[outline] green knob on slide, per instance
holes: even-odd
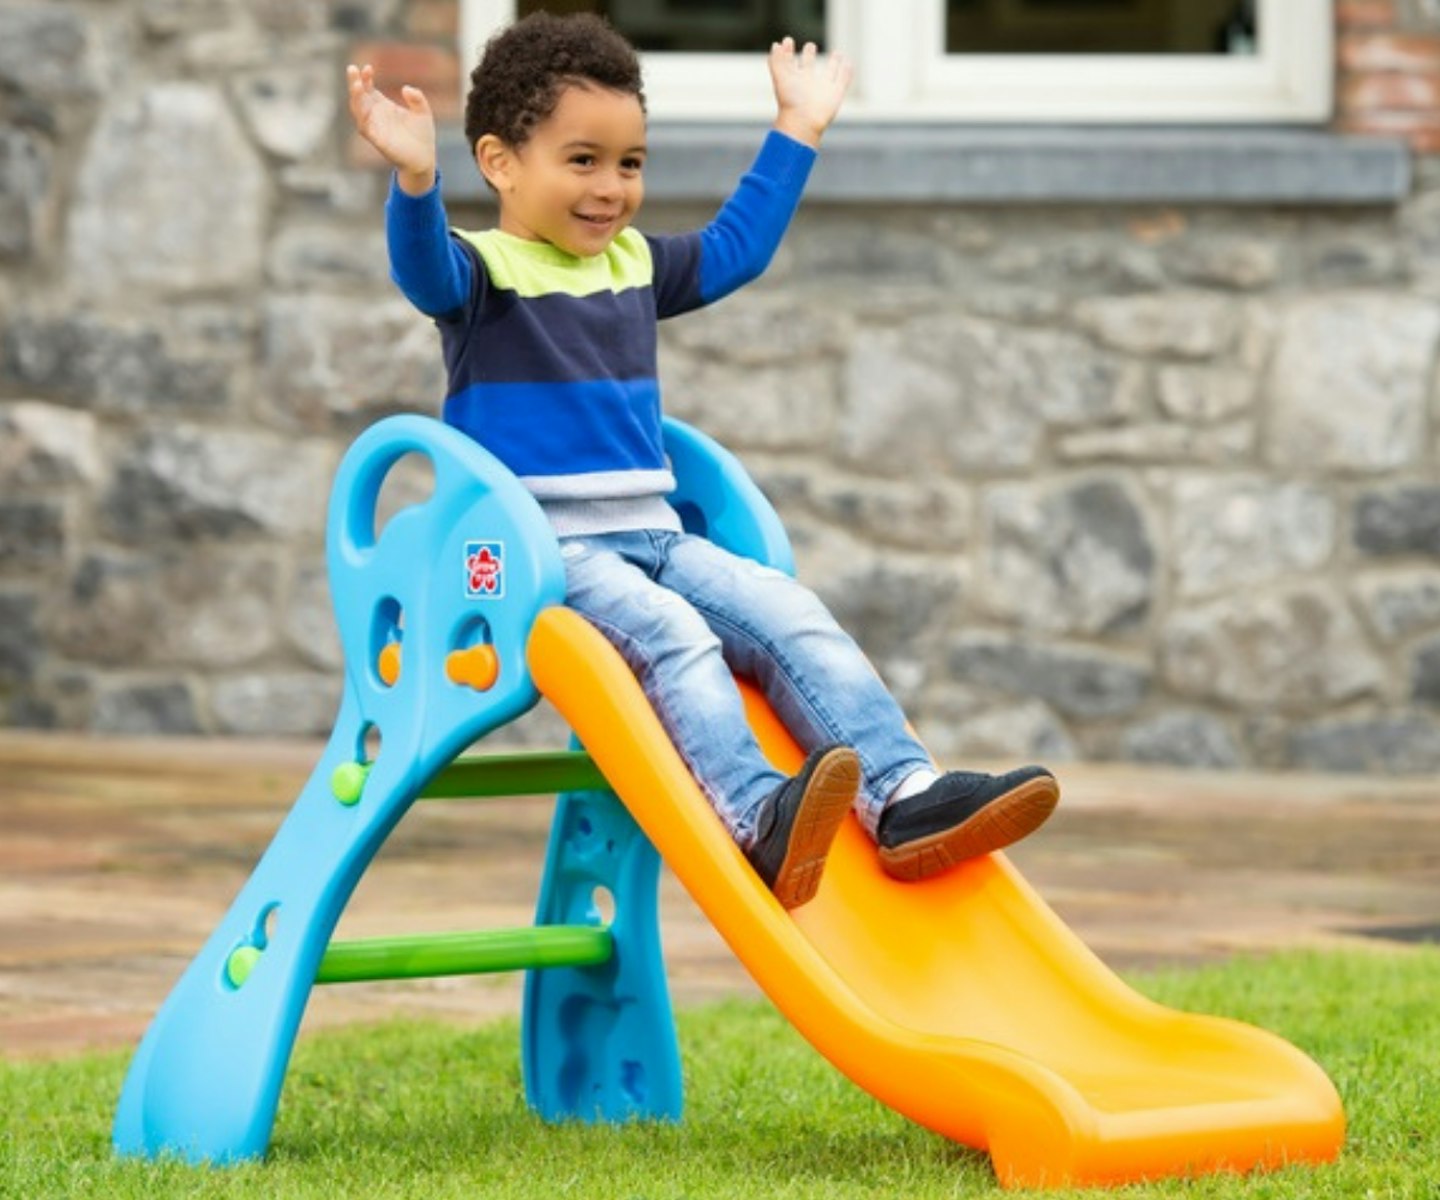
[[[359,801],[370,770],[369,765],[356,762],[346,762],[337,767],[333,773],[331,781],[332,793],[339,802],[346,805],[353,805]]]

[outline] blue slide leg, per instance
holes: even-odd
[[[609,962],[596,967],[534,970],[527,975],[523,1017],[523,1062],[528,1102],[548,1120],[622,1121],[637,1118],[679,1120],[684,1105],[679,1054],[660,943],[657,906],[660,858],[618,797],[608,791],[568,792],[559,798],[552,828],[536,924],[594,924],[606,903],[613,904],[612,934],[615,950]]]
[[[117,1110],[113,1142],[122,1155],[172,1153],[197,1161],[229,1162],[265,1153],[293,1043],[316,972],[338,918],[369,862],[425,783],[467,745],[524,712],[538,699],[525,662],[525,646],[537,612],[564,599],[564,576],[555,539],[539,507],[514,476],[471,440],[431,419],[409,416],[386,419],[362,434],[339,465],[326,534],[331,591],[346,657],[346,689],[334,732],[312,777],[231,909],[164,1003],[130,1067]],[[377,538],[376,505],[384,477],[410,454],[428,459],[435,479],[431,497],[394,515]],[[397,642],[401,647],[398,672],[380,666]],[[495,671],[473,671],[477,656]]]

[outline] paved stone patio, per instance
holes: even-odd
[[[319,754],[319,743],[188,739],[126,740],[0,731],[0,1055],[35,1058],[131,1044],[248,875]],[[1401,946],[1366,934],[1391,928],[1433,938],[1440,919],[1440,788],[1434,781],[1263,773],[1200,773],[1110,765],[1067,765],[1061,772],[1064,799],[1054,819],[1011,856],[1052,905],[1105,960],[1116,966],[1201,960],[1286,946],[1337,943]],[[337,936],[348,937],[528,924],[532,920],[551,805],[543,799],[423,803],[406,817],[358,889]],[[307,1028],[415,1012],[468,1023],[519,1010],[519,975],[318,988],[307,1014]],[[755,994],[754,985],[668,872],[662,878],[663,935],[675,1002],[681,1006],[728,994]]]

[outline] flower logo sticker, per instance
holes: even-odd
[[[503,542],[469,541],[464,546],[464,564],[466,583],[466,596],[471,598],[494,599],[503,599],[505,587]]]

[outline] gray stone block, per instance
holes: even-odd
[[[65,594],[57,596],[52,615],[53,645],[72,660],[117,665],[154,664],[216,669],[244,664],[264,654],[278,642],[275,619],[278,569],[264,554],[186,555],[169,553],[153,556],[125,557],[105,551],[87,556],[79,565]]]
[[[344,94],[343,81],[329,61],[307,62],[281,62],[264,70],[247,73],[238,78],[233,85],[234,94],[251,133],[263,149],[281,159],[295,161],[307,159],[329,139]],[[289,11],[299,11],[311,7],[306,5],[285,5]]]
[[[1397,486],[1371,490],[1361,495],[1355,505],[1353,520],[1355,546],[1364,553],[1379,557],[1414,555],[1440,557],[1440,486],[1418,484]]]
[[[1259,290],[1275,282],[1281,270],[1283,247],[1274,241],[1240,236],[1218,236],[1186,239],[1165,256],[1165,266],[1177,277],[1191,283],[1243,291]]]
[[[1081,302],[1074,311],[1077,323],[1105,346],[1131,354],[1172,356],[1180,359],[1201,360],[1215,358],[1233,348],[1239,333],[1240,313],[1234,303],[1222,297],[1200,294],[1171,293],[1153,296],[1095,298]]]
[[[1135,659],[1097,650],[1040,644],[980,634],[965,634],[952,641],[947,660],[952,677],[960,682],[993,688],[1008,694],[1042,699],[1067,716],[1090,720],[1122,716],[1135,712],[1144,702],[1152,686],[1152,670]]]
[[[344,666],[344,654],[340,643],[323,556],[317,553],[314,561],[298,568],[288,600],[283,607],[282,625],[289,644],[311,665],[325,670],[338,671]]]
[[[145,32],[155,38],[169,38],[203,30],[220,28],[236,20],[235,0],[139,0],[139,16]]]
[[[1125,759],[1141,762],[1204,769],[1232,769],[1243,765],[1244,757],[1227,724],[1210,714],[1188,710],[1172,710],[1135,724],[1124,732],[1121,745]]]
[[[10,495],[0,495],[0,569],[39,568],[58,564],[62,559],[67,539],[67,523],[65,506],[59,500]]]
[[[921,472],[938,476],[1026,467],[1037,460],[1047,424],[1079,426],[1122,419],[1134,413],[1139,397],[1136,368],[1114,356],[1102,354],[1074,334],[1018,329],[943,312],[909,321],[899,329],[864,329],[856,336],[846,363],[837,448],[845,463],[871,474],[912,477]]]
[[[666,412],[697,425],[735,451],[754,450],[819,451],[832,440],[835,420],[835,369],[829,362],[805,359],[781,365],[739,367],[682,353],[668,352],[662,367]]]
[[[329,224],[293,224],[282,227],[271,239],[267,257],[267,275],[271,282],[284,289],[369,285],[374,289],[389,289],[389,259],[382,230],[356,231]]]
[[[218,91],[200,83],[168,82],[117,100],[105,110],[80,169],[70,224],[70,266],[91,294],[125,298],[136,287],[177,293],[250,287],[259,282],[269,194],[265,171]]]
[[[1404,283],[1410,274],[1410,262],[1403,247],[1390,238],[1390,230],[1381,225],[1359,231],[1324,234],[1306,241],[1303,247],[1305,276],[1311,285],[1322,288],[1368,286],[1393,286]]]
[[[796,296],[776,297],[756,293],[740,302],[718,305],[691,318],[668,321],[660,326],[661,345],[699,357],[724,362],[747,370],[736,373],[739,380],[748,375],[748,368],[789,364],[809,358],[833,356],[843,351],[853,333],[843,313],[821,302],[804,303]]]
[[[41,488],[74,484],[96,484],[101,474],[97,421],[90,414],[40,402],[19,401],[0,407],[0,487],[10,489]]]
[[[6,589],[0,590],[0,684],[26,682],[34,677],[44,649],[39,623],[40,594],[28,589]]]
[[[1032,629],[1056,633],[1114,634],[1134,630],[1146,621],[1155,597],[1156,556],[1140,498],[1118,477],[1103,476],[1061,486],[1018,484],[995,486],[984,493],[983,605],[988,612]]]
[[[0,335],[0,377],[39,395],[78,402],[102,411],[136,415],[180,408],[213,411],[227,406],[232,387],[223,364],[171,353],[159,331],[142,325],[116,324],[86,315],[49,318],[22,315],[9,322]]]
[[[269,296],[264,302],[261,359],[265,412],[275,423],[322,431],[355,430],[388,413],[408,411],[437,412],[446,389],[443,362],[434,324],[400,298],[388,296],[381,300],[282,294]]]
[[[1440,636],[1429,640],[1417,648],[1411,658],[1411,698],[1417,702],[1440,708]]]
[[[963,603],[967,580],[964,563],[943,558],[879,551],[832,531],[825,531],[817,543],[797,547],[799,577],[820,597],[843,628],[858,642],[883,676],[906,703],[933,668],[937,636],[953,622]]]
[[[1183,597],[1195,597],[1251,587],[1290,574],[1308,573],[1324,566],[1336,549],[1337,515],[1334,500],[1319,486],[1274,482],[1258,474],[1189,476],[1179,479],[1173,488],[1170,538],[1178,590]]]
[[[139,736],[167,734],[198,734],[205,731],[200,720],[193,693],[186,682],[176,679],[139,681],[127,680],[101,682],[97,687],[90,722],[91,730],[100,733]]]
[[[1076,747],[1065,727],[1048,706],[1035,700],[1013,705],[988,706],[987,710],[955,722],[931,718],[916,727],[926,747],[945,766],[963,769],[978,762],[1002,764],[1038,762],[1044,764],[1072,761],[1077,757]]]
[[[1165,622],[1161,632],[1161,658],[1165,682],[1178,695],[1224,704],[1243,712],[1317,713],[1329,707],[1382,692],[1388,674],[1383,663],[1374,656],[1347,605],[1320,584],[1300,584],[1271,592],[1242,593],[1199,608],[1177,610]]]
[[[1210,424],[1253,411],[1258,382],[1253,372],[1239,367],[1224,365],[1214,366],[1167,365],[1161,367],[1157,374],[1158,399],[1162,410],[1171,418],[1197,424]]]
[[[340,700],[342,681],[336,674],[306,674],[292,673],[264,675],[258,674],[224,678],[212,688],[211,705],[219,732],[248,736],[311,736],[325,734],[331,730]]]
[[[1418,462],[1425,452],[1426,407],[1431,372],[1440,335],[1440,305],[1408,297],[1353,293],[1295,300],[1284,317],[1266,390],[1272,407],[1265,453],[1269,463],[1286,468],[1382,472]]]
[[[287,439],[272,435],[179,425],[141,435],[122,457],[105,506],[104,524],[119,537],[134,541],[150,538],[222,539],[259,534],[316,542],[323,529],[327,495],[336,460],[336,449],[316,440]]]
[[[1068,463],[1120,462],[1150,465],[1163,464],[1230,464],[1251,457],[1257,436],[1254,426],[1247,421],[1200,428],[1181,423],[1133,423],[1118,427],[1084,431],[1064,436],[1057,441],[1057,458]]]
[[[1421,570],[1366,576],[1357,580],[1355,587],[1358,598],[1371,626],[1382,641],[1393,644],[1419,633],[1427,632],[1440,626],[1440,570]]]
[[[1295,730],[1290,742],[1291,758],[1295,766],[1316,770],[1391,775],[1432,774],[1440,770],[1440,725],[1418,713],[1401,713],[1370,718],[1325,720]]]
[[[934,553],[963,549],[970,537],[973,506],[967,489],[949,481],[903,483],[826,474],[809,483],[805,499],[822,518],[877,545],[882,551],[897,548]]]
[[[42,219],[51,179],[51,152],[46,144],[24,130],[0,127],[0,259],[28,259],[39,249],[42,231]]]
[[[81,12],[51,3],[24,3],[0,7],[0,88],[33,101],[64,101],[94,97],[104,85],[98,63],[96,31]]]

